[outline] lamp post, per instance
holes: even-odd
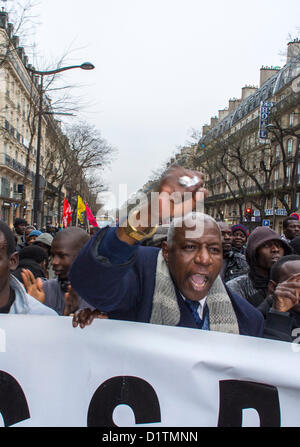
[[[43,80],[44,76],[52,75],[68,70],[78,68],[85,70],[91,70],[95,68],[93,64],[89,62],[85,62],[80,65],[69,66],[47,71],[41,71],[32,69],[27,67],[27,70],[33,75],[40,75],[39,97],[38,120],[37,146],[36,161],[35,185],[34,192],[34,213],[33,222],[39,229],[40,225],[40,196],[39,198],[40,190],[40,163],[41,141],[41,129],[42,125],[43,105]]]

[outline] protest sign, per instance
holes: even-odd
[[[300,394],[300,353],[297,344],[208,331],[111,320],[96,320],[87,328],[73,328],[70,317],[16,315],[0,315],[0,403],[3,426],[28,427],[84,427],[88,426],[109,427],[202,427],[235,426],[300,426],[299,408]]]

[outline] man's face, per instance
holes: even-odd
[[[223,254],[225,255],[231,250],[232,246],[232,233],[231,226],[228,224],[224,222],[219,222],[218,225],[221,231],[222,238],[222,242]]]
[[[246,242],[247,239],[244,233],[240,230],[235,230],[232,236],[232,245],[238,249],[241,249]]]
[[[15,231],[16,229],[17,234],[22,235],[24,234],[25,226],[27,226],[23,223],[21,224],[17,224],[19,225],[15,226]]]
[[[7,243],[5,237],[1,231],[0,234],[0,293],[6,288],[9,283],[10,272],[16,269],[16,268],[18,264],[18,255],[19,254],[15,253],[10,256],[8,256],[7,251]]]
[[[278,240],[272,240],[265,243],[258,247],[256,253],[257,265],[260,270],[264,274],[268,273],[273,264],[281,258],[284,254],[284,250],[282,242]]]
[[[292,239],[299,235],[300,235],[300,222],[296,220],[289,220],[288,223],[287,227],[284,232],[285,235],[287,239]]]
[[[78,252],[74,248],[76,245],[72,239],[67,238],[65,239],[53,240],[52,247],[51,245],[52,263],[53,269],[56,275],[61,279],[66,279],[70,267]]]
[[[185,234],[187,229],[184,227],[180,228],[176,228],[172,243],[163,242],[162,248],[164,257],[168,265],[170,273],[177,287],[185,297],[194,301],[198,301],[206,296],[220,271],[223,261],[221,237],[217,225],[208,220],[205,220],[204,227],[204,231],[201,237],[186,239]],[[192,230],[189,227],[188,231]]]

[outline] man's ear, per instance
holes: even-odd
[[[268,287],[268,295],[273,294],[275,289],[277,285],[277,283],[275,281],[271,280],[269,280]]]
[[[163,241],[161,246],[162,250],[162,254],[164,258],[164,259],[168,265],[168,253],[169,255],[168,248],[168,243],[165,241]]]
[[[14,271],[18,266],[19,262],[19,256],[18,252],[14,252],[9,258],[9,265],[10,271]]]

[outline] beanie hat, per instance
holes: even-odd
[[[239,231],[243,232],[246,238],[248,238],[249,234],[249,233],[248,229],[243,225],[241,224],[236,224],[231,227],[232,233],[234,233],[234,232],[239,230]]]
[[[28,236],[28,238],[32,237],[33,236],[38,236],[42,234],[42,232],[38,230],[34,230],[30,232]]]
[[[51,247],[53,239],[53,236],[51,234],[47,233],[41,233],[36,239],[34,242],[34,244],[37,244],[39,242],[44,244],[50,247]]]
[[[35,246],[33,244],[20,250],[19,255],[19,261],[27,259],[26,260],[30,259],[36,261],[34,262],[40,263],[44,260],[45,260],[49,259],[45,251],[41,247]]]

